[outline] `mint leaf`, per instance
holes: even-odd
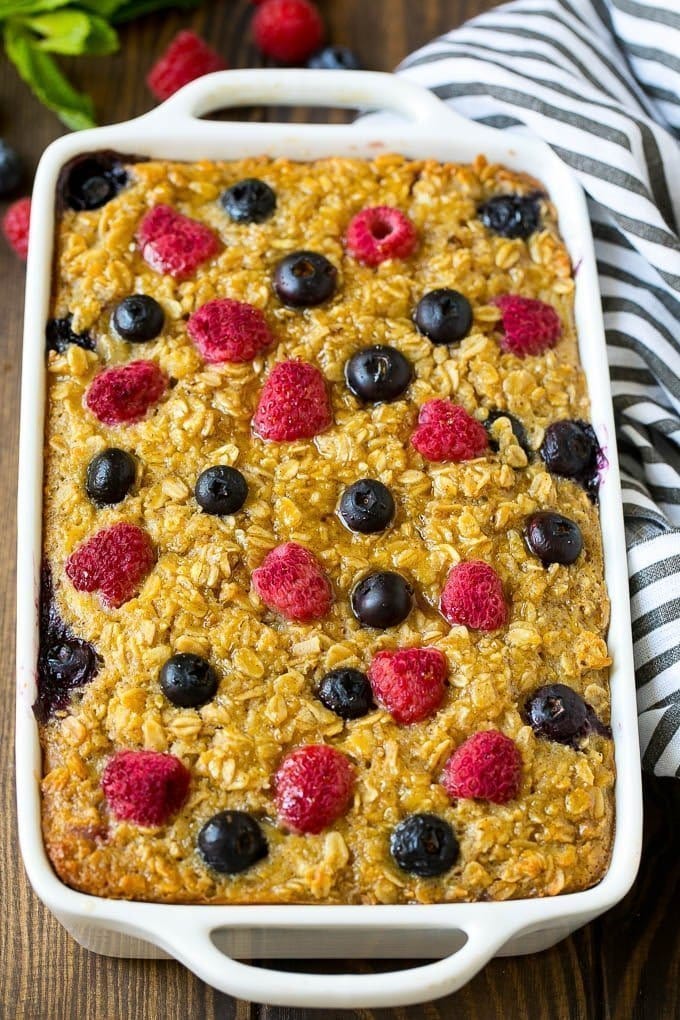
[[[90,29],[87,38],[84,52],[91,55],[105,55],[115,52],[119,47],[119,39],[116,31],[103,17],[89,16]]]
[[[50,55],[39,48],[28,33],[18,23],[10,21],[6,24],[4,33],[5,45],[8,57],[14,64],[19,74],[42,103],[55,112],[67,127],[77,130],[94,126],[94,114],[92,102],[89,97],[75,90],[61,72]]]
[[[202,0],[125,0],[121,7],[114,12],[110,19],[113,24],[118,24],[149,13],[168,8],[187,10],[193,10],[199,6]]]
[[[51,52],[70,55],[78,55],[84,52],[86,40],[90,30],[89,15],[83,12],[72,10],[62,10],[27,18],[21,23],[43,38],[35,43],[40,49]]]
[[[92,11],[108,21],[111,19],[111,15],[127,2],[127,0],[75,0],[78,7]],[[74,3],[74,0],[66,0],[66,2]],[[3,1],[0,0],[0,8]]]
[[[0,22],[10,17],[27,15],[51,11],[66,6],[74,0],[0,0]]]

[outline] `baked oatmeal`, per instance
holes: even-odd
[[[598,451],[575,336],[573,270],[550,202],[537,181],[484,161],[461,166],[389,156],[301,163],[265,158],[219,163],[135,162],[99,153],[72,166],[62,180],[48,349],[43,579],[37,713],[44,752],[43,831],[50,860],[65,883],[98,896],[185,903],[431,903],[547,896],[591,887],[607,869],[613,829],[614,764],[609,718],[606,594],[597,503]]]

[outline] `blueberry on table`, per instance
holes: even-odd
[[[196,482],[195,489],[195,497],[204,512],[213,515],[223,516],[234,514],[243,507],[248,494],[248,485],[242,473],[233,467],[222,465],[216,465],[203,471]]]
[[[23,170],[21,161],[16,151],[7,144],[4,140],[0,139],[0,197],[4,197],[8,196],[14,192],[18,186],[21,180]]]
[[[76,333],[72,327],[72,314],[64,317],[51,319],[47,322],[45,335],[47,352],[52,351],[60,354],[65,352],[70,344],[92,351],[95,351],[95,341],[88,332]]]
[[[412,380],[413,372],[411,364],[403,354],[393,347],[386,345],[374,345],[360,350],[349,359],[345,367],[345,376],[348,387],[355,396],[368,403],[392,401],[402,396]]]
[[[297,251],[283,258],[276,267],[274,274],[274,289],[282,303],[291,307],[310,307],[318,305],[332,297],[335,292],[337,283],[337,269],[324,255],[310,251]]]
[[[216,871],[225,874],[234,874],[244,871],[267,855],[268,851],[267,843],[261,828],[257,821],[245,811],[222,811],[208,820],[201,829],[198,838],[198,846],[199,852],[206,864]]]
[[[125,498],[134,483],[136,475],[136,466],[134,458],[126,451],[116,448],[109,448],[93,457],[86,470],[85,487],[88,497],[98,506],[117,504]]]
[[[152,297],[142,294],[134,294],[123,299],[115,308],[112,317],[112,323],[115,330],[122,339],[135,343],[149,341],[157,337],[163,329],[165,316],[161,305]]]
[[[506,411],[494,409],[489,411],[487,417],[482,424],[490,432],[491,427],[498,419],[505,418],[509,421],[513,433],[518,443],[527,455],[530,456],[532,451],[529,445],[528,438],[525,427],[518,418]],[[490,434],[489,441],[489,446],[494,452],[498,452],[498,443]]]
[[[443,818],[430,813],[418,813],[408,817],[394,828],[390,840],[390,851],[397,865],[403,870],[420,877],[433,877],[443,874],[455,864],[459,855],[459,845],[452,828]]]
[[[391,523],[395,512],[395,504],[390,490],[381,482],[373,479],[361,479],[345,489],[340,500],[339,515],[349,530],[366,534],[370,534],[382,531]]]
[[[399,625],[407,618],[413,606],[413,588],[400,574],[390,571],[372,573],[359,582],[354,589],[351,596],[351,607],[358,620],[366,626],[383,629]]]
[[[317,696],[325,707],[344,719],[354,719],[363,717],[375,708],[371,685],[365,673],[353,668],[338,668],[327,673],[322,679],[317,691]]]
[[[458,291],[448,288],[439,288],[424,295],[419,301],[414,314],[414,321],[420,333],[426,336],[435,344],[449,345],[459,343],[468,333],[472,325],[473,318],[471,305],[466,297]]]
[[[478,208],[479,218],[486,227],[495,233],[508,238],[527,238],[538,229],[540,218],[539,195],[532,195],[524,196],[516,194],[495,196]]]
[[[561,420],[553,423],[546,428],[543,442],[540,448],[540,454],[549,472],[572,479],[591,492],[597,491],[598,464],[600,449],[593,428],[585,421]]]
[[[310,57],[307,63],[308,67],[314,69],[341,70],[357,70],[361,68],[360,62],[355,53],[346,46],[338,45],[330,45],[316,52]]]
[[[272,188],[265,182],[256,178],[247,178],[236,183],[222,193],[219,200],[222,207],[233,221],[241,223],[261,223],[272,215],[276,206],[276,195]]]
[[[177,653],[165,662],[160,672],[160,685],[163,692],[171,703],[180,707],[200,707],[212,699],[217,691],[219,683],[216,673],[208,661],[200,656],[190,653]]]
[[[128,175],[118,160],[108,155],[103,154],[99,156],[86,157],[75,162],[66,172],[62,187],[62,193],[67,206],[75,211],[88,211],[100,208],[116,196],[128,184]]]
[[[600,722],[592,709],[575,690],[564,684],[554,684],[538,687],[524,705],[523,718],[530,724],[536,736],[576,747],[578,742],[593,731],[605,736],[611,737],[611,729]]]
[[[525,541],[529,551],[535,555],[546,565],[553,563],[568,565],[573,563],[581,553],[583,545],[582,535],[579,526],[571,519],[552,511],[539,511],[526,518],[524,530]]]

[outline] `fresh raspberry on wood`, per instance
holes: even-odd
[[[158,100],[166,100],[187,83],[212,72],[225,69],[227,65],[222,59],[205,41],[192,31],[184,30],[177,34],[151,69],[147,76],[147,85]]]
[[[501,309],[503,335],[500,345],[503,350],[521,357],[529,355],[539,355],[554,346],[561,335],[562,330],[560,318],[553,306],[542,301],[515,295],[504,295],[495,299],[495,304]]]
[[[437,649],[427,647],[423,648],[408,648],[380,651],[374,657],[367,673],[376,699],[392,716],[396,722],[405,725],[421,721],[432,715],[440,706],[444,697],[448,666],[445,656]]]
[[[76,590],[88,592],[100,591],[105,605],[112,608],[117,608],[134,596],[153,566],[155,559],[154,549],[147,533],[135,525],[124,522],[119,522],[96,533],[79,546],[69,557],[66,563],[66,573]]]
[[[101,785],[112,814],[120,821],[130,821],[142,826],[156,826],[164,824],[179,810],[186,799],[190,783],[190,772],[175,755],[150,751],[139,751],[125,750],[117,753],[108,763],[102,776]]]
[[[488,448],[488,435],[486,429],[461,406],[444,399],[434,399],[427,402],[421,407],[418,418],[418,423],[412,435],[411,442],[415,449],[430,461],[438,462],[449,461],[457,462],[475,458],[482,455]]]
[[[506,625],[508,617],[508,607],[505,601],[501,579],[493,568],[483,561],[470,561],[460,563],[451,569],[442,592],[440,605],[442,614],[451,625],[462,625],[475,629],[486,631],[492,631]]]
[[[518,794],[521,782],[522,760],[519,750],[513,740],[497,730],[489,730],[475,733],[456,749],[445,765],[441,783],[451,798],[475,798],[502,804],[514,799]]]
[[[307,745],[296,749],[285,757],[275,776],[275,796],[278,815],[287,826],[296,832],[317,834],[346,812],[352,800],[355,775],[354,769],[348,757],[329,745]]]
[[[416,230],[411,220],[398,209],[387,206],[378,206],[363,209],[351,219],[346,232],[346,243],[348,251],[358,260],[369,266],[375,266],[388,259],[404,259],[411,255],[417,246],[418,239]]]
[[[16,201],[9,206],[2,220],[2,229],[5,237],[16,254],[24,261],[27,257],[28,251],[29,229],[31,205],[31,199],[26,197]]]
[[[311,438],[326,429],[332,423],[332,414],[326,381],[317,367],[302,361],[287,361],[274,365],[264,385],[253,421],[254,430],[263,440],[288,441]]]
[[[263,54],[283,63],[302,63],[323,44],[325,34],[324,23],[316,6],[308,0],[265,0],[258,8],[253,18],[252,27],[253,37],[256,45]]]
[[[136,237],[142,256],[149,266],[157,272],[169,275],[178,280],[184,280],[193,274],[198,266],[218,252],[220,245],[216,235],[205,225],[184,215],[167,205],[159,204],[148,210],[138,225]]]
[[[85,402],[90,411],[102,422],[108,425],[129,424],[141,420],[152,406],[158,402],[165,392],[168,382],[166,375],[155,362],[140,360],[121,366],[115,366],[104,370],[94,378],[86,393]]]
[[[253,586],[257,594],[268,607],[277,611],[290,620],[305,621],[319,619],[328,613],[332,600],[332,587],[315,555],[304,547],[291,541],[277,547],[267,554],[261,566],[253,572]]]
[[[196,347],[206,362],[213,363],[250,361],[273,343],[274,337],[261,310],[247,303],[225,298],[213,300],[201,306],[187,321],[187,330]]]

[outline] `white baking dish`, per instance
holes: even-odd
[[[264,1003],[316,1007],[386,1007],[430,1000],[457,990],[495,955],[522,954],[547,948],[619,901],[635,879],[641,845],[641,786],[623,521],[612,409],[594,255],[584,196],[570,171],[543,144],[474,124],[459,117],[431,94],[403,80],[377,73],[282,70],[220,72],[194,82],[149,114],[127,123],[69,135],[53,143],[43,155],[36,177],[32,211],[25,316],[19,495],[17,661],[17,775],[19,835],[26,868],[35,892],[81,945],[96,952],[120,957],[175,957],[214,987],[235,996]],[[447,161],[469,161],[482,151],[490,159],[533,174],[544,182],[559,212],[561,229],[577,273],[576,314],[582,362],[589,382],[593,422],[610,464],[601,489],[601,514],[607,580],[612,606],[609,644],[614,660],[611,676],[612,722],[616,753],[616,832],[610,869],[599,885],[587,891],[551,898],[492,903],[392,906],[188,906],[116,901],[78,893],[62,884],[51,869],[41,838],[39,785],[41,757],[37,726],[31,709],[36,693],[45,375],[44,330],[50,295],[56,182],[62,165],[79,154],[104,149],[176,160],[227,159],[263,154],[305,160],[334,155],[370,157],[383,150]],[[387,111],[392,115],[377,121],[370,117],[350,126],[228,123],[197,119],[220,108],[252,103],[321,105]],[[247,966],[234,958],[437,957],[437,962],[387,974],[305,975]]]

